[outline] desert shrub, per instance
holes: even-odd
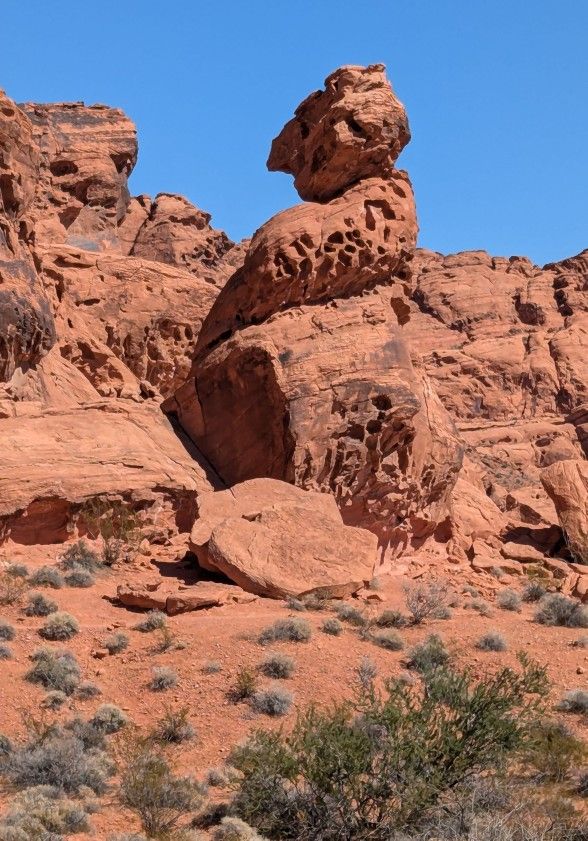
[[[467,784],[473,775],[504,768],[508,759],[516,760],[526,746],[530,723],[536,719],[539,703],[546,690],[545,671],[525,660],[520,670],[504,669],[495,675],[476,682],[469,671],[455,672],[443,666],[430,676],[425,692],[392,680],[387,683],[385,693],[379,694],[371,687],[357,695],[353,702],[340,702],[325,710],[312,705],[301,713],[292,732],[257,730],[244,745],[234,750],[231,761],[240,773],[234,807],[236,813],[268,838],[286,841],[301,839],[308,841],[390,841],[400,831],[421,825],[443,798]]]
[[[306,610],[311,611],[321,611],[327,609],[330,605],[330,599],[324,594],[319,591],[315,591],[304,595],[299,599],[304,605]]]
[[[336,636],[340,635],[343,631],[343,626],[339,620],[333,617],[325,619],[322,625],[322,630],[325,634]]]
[[[207,785],[214,788],[223,788],[229,785],[230,779],[230,775],[226,768],[211,768],[206,772],[205,779],[206,786]]]
[[[28,603],[25,609],[25,614],[28,616],[44,617],[50,614],[58,611],[58,604],[41,593],[30,593]]]
[[[5,572],[10,576],[17,578],[27,579],[29,572],[27,565],[17,563],[11,563],[5,568]]]
[[[301,599],[295,597],[289,596],[286,600],[287,607],[291,610],[299,612],[305,612],[307,609],[305,602]]]
[[[12,605],[17,603],[28,589],[28,582],[24,578],[12,575],[6,571],[0,572],[0,605]]]
[[[535,615],[535,619],[538,623],[550,626],[579,627],[584,628],[588,627],[588,609],[580,603],[571,598],[559,593],[552,593],[544,596],[539,603],[538,609]]]
[[[214,674],[222,672],[222,665],[216,661],[206,661],[203,665],[201,671],[205,674]]]
[[[470,608],[477,612],[482,616],[489,617],[492,611],[490,605],[485,600],[481,599],[473,599],[469,605]]]
[[[62,576],[58,569],[54,566],[44,565],[35,570],[31,575],[29,579],[30,584],[34,586],[43,586],[55,589],[61,589],[64,585],[64,581]]]
[[[10,739],[4,734],[0,732],[0,758],[4,757],[11,753],[13,749],[12,743]]]
[[[89,830],[88,818],[85,810],[81,804],[65,798],[49,786],[37,786],[21,793],[10,803],[7,811],[0,821],[0,839],[10,841],[57,841],[64,835],[83,833]]]
[[[480,597],[479,596],[479,591],[474,586],[470,585],[464,585],[462,589],[462,593],[468,594],[474,598]]]
[[[156,740],[163,743],[178,744],[189,741],[195,738],[196,732],[189,720],[189,707],[183,707],[177,710],[167,709],[163,717],[158,723],[153,735]]]
[[[112,655],[120,653],[126,649],[129,643],[129,639],[128,635],[122,632],[116,632],[109,636],[104,642],[104,646],[108,651]]]
[[[257,690],[257,684],[258,682],[256,674],[250,669],[244,667],[239,670],[236,676],[235,682],[229,692],[229,696],[232,701],[236,703],[251,698]]]
[[[507,643],[503,635],[496,631],[491,631],[480,637],[476,643],[476,648],[482,651],[501,652],[507,650]]]
[[[148,841],[147,837],[141,833],[121,833],[123,834],[108,835],[108,841]]]
[[[264,690],[257,691],[250,699],[250,705],[254,711],[274,717],[282,716],[288,713],[293,703],[293,694],[288,690],[280,686],[277,686]]]
[[[398,651],[402,650],[404,646],[404,642],[399,634],[393,629],[386,629],[375,633],[371,637],[372,641],[379,647],[392,651]]]
[[[586,757],[586,748],[582,741],[576,738],[566,725],[562,722],[546,719],[542,719],[533,723],[529,729],[529,739],[524,758],[540,775],[543,779],[559,783],[567,778],[571,768],[582,764]]]
[[[103,546],[102,554],[104,564],[109,566],[120,561],[131,560],[135,553],[141,539],[139,515],[128,504],[121,500],[110,500],[95,498],[84,504],[80,511],[80,515],[86,527],[88,535],[93,539],[102,538]]]
[[[220,825],[216,827],[212,835],[213,841],[264,841],[264,839],[248,824],[238,818],[230,816],[226,816],[221,819]]]
[[[524,588],[522,594],[523,602],[532,603],[540,601],[546,594],[546,587],[538,581],[532,579]]]
[[[175,671],[168,667],[165,666],[153,667],[152,678],[149,684],[149,688],[153,691],[160,692],[165,691],[176,686],[178,682],[178,677]]]
[[[90,721],[91,725],[97,730],[106,734],[112,734],[117,732],[127,725],[128,721],[128,717],[118,706],[111,704],[102,704],[96,711]]]
[[[346,603],[342,603],[335,608],[335,611],[339,620],[343,622],[347,623],[356,627],[365,627],[368,623],[368,619],[360,609],[352,605]]]
[[[181,648],[182,646],[177,640],[175,635],[166,623],[160,628],[156,629],[157,640],[153,649],[155,653],[163,653],[176,648]]]
[[[447,606],[449,594],[447,585],[440,582],[418,582],[404,585],[405,600],[407,608],[411,615],[413,624],[420,624],[428,618],[437,618]]]
[[[41,685],[49,690],[59,690],[70,696],[79,684],[80,671],[77,661],[74,655],[66,651],[54,651],[47,649],[38,649],[31,657],[33,665],[26,675],[26,679],[32,683]]]
[[[45,639],[52,641],[62,641],[69,640],[79,632],[79,624],[75,618],[66,612],[57,612],[49,615],[42,627],[39,630],[39,634]]]
[[[438,635],[432,634],[423,641],[415,646],[411,651],[407,663],[408,667],[423,673],[428,673],[440,667],[448,664],[451,658],[442,639]]]
[[[68,793],[76,793],[85,788],[90,789],[97,794],[106,792],[107,782],[114,769],[105,752],[96,748],[88,749],[84,743],[77,735],[61,727],[53,727],[33,734],[27,743],[13,750],[3,763],[3,774],[15,788],[25,788],[41,785],[49,785]]]
[[[73,588],[91,588],[95,583],[95,577],[90,571],[82,567],[74,567],[63,577],[66,585]]]
[[[393,609],[388,609],[383,611],[376,619],[376,625],[381,628],[401,628],[406,627],[409,623],[408,617],[407,617],[400,611]]]
[[[0,619],[0,640],[5,641],[12,641],[15,637],[15,631],[13,626],[5,620]]]
[[[85,700],[96,697],[102,694],[102,691],[98,685],[91,681],[82,681],[78,686],[75,693],[78,698]]]
[[[577,689],[575,690],[571,690],[566,692],[558,704],[558,709],[562,711],[586,714],[588,713],[588,691]]]
[[[79,540],[67,548],[67,550],[60,556],[59,563],[60,568],[66,571],[73,571],[83,569],[91,573],[95,573],[101,568],[102,564],[98,555],[84,540]]]
[[[52,710],[60,709],[66,702],[68,696],[63,692],[59,690],[52,690],[47,692],[41,703],[41,707]]]
[[[12,659],[12,652],[9,646],[4,644],[0,644],[0,660],[5,660]]]
[[[262,631],[259,637],[260,644],[265,644],[276,641],[306,642],[311,638],[312,630],[308,621],[302,618],[289,617],[289,618],[277,620],[270,626]]]
[[[506,573],[505,572],[503,568],[499,566],[493,566],[490,570],[491,574],[498,579],[500,579],[504,577]]]
[[[152,747],[145,747],[130,756],[122,771],[120,789],[120,800],[124,806],[137,814],[147,835],[151,837],[169,837],[178,827],[178,822],[184,817],[200,806],[202,799],[201,787],[189,777],[175,775],[164,755]]]
[[[149,611],[143,620],[135,625],[135,629],[145,633],[154,631],[165,627],[167,623],[167,615],[161,611],[153,609]]]
[[[358,666],[354,670],[356,680],[359,686],[365,691],[372,686],[373,682],[377,676],[378,672],[377,667],[369,657],[365,656],[361,658]]]
[[[295,670],[296,666],[295,660],[288,655],[279,653],[274,653],[267,656],[260,665],[260,669],[264,675],[271,678],[282,679],[291,677]]]
[[[107,741],[105,735],[105,730],[97,728],[93,722],[85,720],[80,717],[76,717],[64,723],[63,729],[68,733],[74,736],[82,742],[85,750],[91,750],[96,749],[105,750],[107,746]]]
[[[575,647],[584,648],[582,649],[588,648],[588,636],[584,635],[584,636],[580,637],[575,641],[571,644]]]
[[[502,609],[508,611],[519,612],[521,608],[521,597],[516,591],[510,588],[506,588],[498,593],[496,599],[497,605]]]

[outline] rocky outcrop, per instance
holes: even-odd
[[[224,286],[202,327],[190,379],[166,405],[228,484],[260,476],[284,479],[305,488],[333,493],[346,523],[370,528],[378,535],[383,552],[429,535],[446,514],[445,504],[461,462],[462,449],[451,421],[422,373],[413,368],[401,329],[409,309],[410,269],[417,231],[413,194],[407,174],[392,167],[409,136],[404,111],[393,94],[380,65],[368,68],[345,67],[328,77],[325,90],[306,101],[273,146],[269,166],[292,172],[301,196],[316,200],[282,212],[260,228],[252,239],[243,265]],[[318,148],[322,148],[320,167],[314,167]]]
[[[371,578],[376,560],[377,539],[367,531],[343,525],[337,505],[331,495],[308,492],[283,482],[269,479],[256,479],[237,484],[228,490],[201,496],[199,500],[199,515],[190,537],[190,547],[197,557],[201,567],[225,575],[248,592],[275,598],[282,598],[317,592],[326,597],[344,597],[357,591]]]
[[[553,501],[573,559],[580,564],[585,564],[588,560],[588,462],[577,460],[564,460],[553,464],[542,472],[541,479],[545,489]]]

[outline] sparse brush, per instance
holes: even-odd
[[[295,660],[288,655],[280,653],[268,654],[260,665],[260,669],[265,676],[276,679],[283,679],[291,677],[295,670],[296,666]]]
[[[308,611],[322,611],[328,608],[330,604],[330,600],[323,594],[319,591],[315,591],[307,594],[301,597],[301,601],[304,603],[305,607]]]
[[[172,744],[179,744],[192,740],[196,737],[196,733],[195,729],[189,720],[189,707],[183,707],[177,710],[167,709],[163,717],[158,723],[154,733],[154,738],[160,742]]]
[[[510,588],[506,588],[498,593],[496,599],[497,606],[504,610],[514,612],[520,612],[521,608],[521,596],[514,590]]]
[[[58,606],[56,602],[46,597],[41,593],[34,592],[30,594],[28,603],[25,609],[25,614],[28,616],[44,617],[49,615],[58,611]]]
[[[83,804],[60,796],[59,792],[49,786],[36,786],[23,792],[8,804],[8,808],[0,821],[0,840],[5,841],[59,841],[66,835],[84,833],[90,830],[87,814]]]
[[[27,565],[16,563],[12,563],[7,566],[5,570],[8,575],[17,578],[27,579],[29,572]]]
[[[44,565],[35,570],[31,575],[29,579],[29,583],[34,586],[43,586],[55,589],[61,589],[64,585],[64,580],[58,569],[54,566]]]
[[[556,708],[565,712],[571,712],[580,713],[585,715],[588,714],[588,691],[578,689],[566,691]]]
[[[178,684],[178,677],[175,671],[168,667],[161,666],[153,668],[152,678],[148,685],[150,689],[155,692],[162,692],[174,687]]]
[[[15,638],[15,631],[13,626],[5,620],[0,619],[0,640],[9,642]]]
[[[216,674],[222,672],[222,666],[219,662],[215,661],[207,661],[202,665],[201,671],[205,674]]]
[[[539,602],[547,592],[545,586],[538,581],[532,580],[524,588],[522,594],[522,601],[529,603]]]
[[[310,625],[306,619],[291,617],[290,618],[278,620],[262,632],[259,637],[259,642],[261,645],[276,641],[306,642],[311,638],[312,630]]]
[[[88,700],[101,695],[102,691],[98,685],[91,681],[83,681],[78,686],[75,693],[77,698],[84,700]]]
[[[476,641],[476,648],[483,651],[500,652],[507,650],[507,643],[503,635],[496,631],[486,633]]]
[[[157,630],[157,641],[154,647],[154,651],[157,653],[164,653],[180,646],[176,639],[175,635],[167,624]]]
[[[499,580],[504,577],[506,573],[505,572],[500,566],[494,566],[490,569],[490,573]]]
[[[578,602],[559,593],[551,593],[544,596],[539,603],[537,612],[535,614],[535,621],[541,624],[552,626],[575,627],[585,628],[588,627],[588,608]]]
[[[326,618],[322,625],[322,631],[328,635],[339,636],[343,631],[343,626],[339,620],[335,618]]]
[[[214,841],[264,841],[257,831],[248,824],[238,818],[230,816],[226,816],[221,819],[220,825],[215,828],[212,837]]]
[[[378,674],[377,666],[375,664],[369,657],[365,656],[360,659],[359,665],[355,669],[355,674],[358,685],[364,690],[368,689],[372,685]]]
[[[376,632],[371,637],[372,642],[380,647],[390,651],[401,651],[404,647],[404,643],[400,635],[393,628]]]
[[[95,577],[89,570],[82,567],[74,567],[63,577],[66,585],[73,588],[91,588],[95,583]]]
[[[301,612],[305,612],[307,609],[306,605],[303,600],[295,597],[289,596],[286,600],[287,607],[291,610]]]
[[[115,632],[104,640],[104,647],[108,650],[109,654],[114,655],[122,652],[128,647],[129,641],[128,635],[122,632]]]
[[[117,732],[127,725],[128,721],[128,717],[118,706],[111,704],[102,704],[96,711],[90,721],[91,725],[100,732],[107,734],[112,734]]]
[[[80,540],[68,547],[66,551],[62,554],[59,560],[59,564],[61,569],[68,571],[83,569],[91,573],[95,573],[102,567],[102,563],[97,553],[83,540]]]
[[[9,646],[5,644],[0,644],[0,660],[5,660],[12,659],[12,652]]]
[[[0,572],[0,605],[6,606],[16,604],[28,589],[28,582],[26,579],[12,575],[6,571]]]
[[[144,619],[135,625],[135,629],[144,633],[146,633],[161,629],[167,625],[167,618],[166,614],[158,610],[152,610],[147,613]]]
[[[13,750],[13,746],[11,740],[4,734],[0,732],[0,758],[5,757],[10,754]]]
[[[265,690],[261,690],[254,693],[250,700],[250,705],[254,711],[274,717],[283,716],[290,710],[293,702],[293,694],[288,690],[279,686],[275,686]]]
[[[368,624],[368,620],[363,611],[352,605],[345,603],[336,606],[335,612],[339,620],[358,628],[364,627]]]
[[[41,703],[41,707],[51,710],[56,710],[61,708],[67,701],[67,695],[63,692],[59,690],[53,690],[48,692],[47,692]]]
[[[230,697],[235,703],[251,698],[256,693],[258,681],[256,674],[250,669],[244,667],[239,670],[236,676],[235,682],[229,693]]]
[[[412,624],[420,624],[428,618],[436,618],[447,606],[449,595],[448,587],[445,583],[435,581],[426,583],[422,582],[411,583],[404,586],[406,605],[412,617]]]
[[[50,690],[59,690],[68,695],[72,694],[79,684],[80,670],[76,658],[72,653],[65,651],[54,651],[47,649],[38,649],[30,658],[33,663],[32,667],[26,675],[26,679],[32,683],[39,684]]]
[[[69,640],[79,632],[79,624],[75,618],[66,612],[57,612],[50,615],[39,630],[39,634],[45,639],[52,641],[62,641]]]
[[[229,785],[230,779],[229,773],[223,768],[211,768],[206,772],[205,779],[206,786],[207,785],[214,788],[223,788]]]
[[[537,770],[543,779],[553,782],[562,782],[567,778],[572,767],[583,764],[586,758],[586,748],[583,742],[575,736],[563,722],[551,720],[539,720],[533,724],[529,731],[529,741],[525,753],[525,760]]]
[[[450,660],[450,655],[445,646],[442,639],[437,634],[432,634],[412,649],[407,663],[408,667],[423,673],[428,673],[438,668],[447,664]]]
[[[491,608],[488,602],[482,599],[474,599],[469,605],[470,608],[477,612],[482,616],[487,617],[491,616],[492,612]]]
[[[409,623],[409,619],[401,611],[393,609],[388,609],[383,611],[376,619],[375,624],[381,628],[405,628]]]
[[[474,598],[480,597],[479,596],[479,591],[474,586],[470,585],[464,585],[462,589],[462,593],[468,594]]]
[[[572,643],[573,646],[576,647],[584,649],[588,648],[588,636],[582,636]]]

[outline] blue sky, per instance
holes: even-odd
[[[140,157],[130,185],[134,193],[180,192],[213,214],[213,223],[237,239],[250,234],[272,214],[298,200],[289,176],[265,171],[269,144],[298,103],[340,64],[385,62],[395,90],[407,107],[414,139],[399,160],[414,181],[423,246],[447,252],[482,247],[495,254],[527,254],[540,263],[565,257],[588,247],[588,108],[585,101],[588,88],[588,3],[583,0],[284,0],[230,0],[211,2],[195,0],[1,0],[0,85],[17,101],[83,100],[122,107],[139,126]]]

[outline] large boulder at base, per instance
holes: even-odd
[[[275,598],[283,598],[317,591],[330,597],[343,597],[357,591],[371,578],[376,560],[377,540],[369,531],[343,525],[337,506],[330,495],[308,492],[284,482],[263,478],[240,483],[227,490],[199,497],[199,514],[191,533],[190,546],[204,568],[222,573],[248,592]]]
[[[588,462],[577,460],[566,460],[554,463],[545,469],[541,475],[542,484],[554,503],[560,523],[565,535],[568,546],[577,563],[588,563]]]
[[[0,475],[0,542],[10,539],[16,543],[41,544],[62,542],[71,535],[76,514],[83,503],[98,497],[123,499],[133,507],[147,511],[149,520],[172,532],[188,532],[194,520],[198,494],[211,489],[203,469],[189,456],[156,406],[113,400],[100,403],[38,412],[33,414],[1,419],[2,461]]]
[[[365,66],[343,66],[326,77],[324,90],[314,92],[299,105],[294,116],[273,141],[267,167],[272,171],[282,171],[294,175],[294,185],[301,197],[309,201],[327,201],[357,181],[376,175],[386,175],[391,171],[398,156],[410,139],[407,117],[402,103],[396,98],[386,77],[384,64]]]

